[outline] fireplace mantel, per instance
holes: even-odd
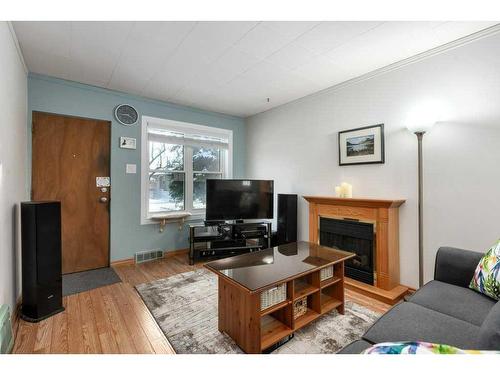
[[[364,293],[388,303],[395,303],[407,292],[407,288],[399,285],[399,207],[406,201],[402,199],[391,199],[342,198],[323,196],[304,196],[303,198],[309,202],[309,242],[319,243],[319,221],[321,217],[365,221],[374,223],[376,231],[376,247],[375,258],[376,280],[375,286],[346,278],[346,287],[351,288],[359,292]]]
[[[360,207],[377,208],[384,208],[399,207],[406,201],[401,199],[395,200],[382,199],[360,198],[344,198],[324,196],[304,196],[302,197],[311,203],[322,204],[338,205],[343,206]]]

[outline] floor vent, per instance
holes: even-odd
[[[2,305],[0,308],[0,354],[6,354],[12,352],[13,342],[14,344],[13,335],[9,307],[6,305]]]
[[[135,263],[141,263],[157,259],[163,258],[164,254],[164,250],[144,250],[146,251],[142,251],[135,253]]]

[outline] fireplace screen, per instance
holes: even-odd
[[[325,246],[334,247],[343,250],[355,253],[357,256],[345,262],[345,275],[353,279],[374,285],[374,229],[373,224],[355,221],[326,218],[320,218],[320,244]]]

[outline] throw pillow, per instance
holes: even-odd
[[[366,349],[362,354],[500,354],[500,351],[490,351],[468,350],[463,350],[449,345],[423,342],[417,342],[391,342],[375,344],[371,347]]]
[[[491,247],[481,259],[476,269],[469,286],[470,288],[486,295],[496,300],[500,300],[500,239]]]

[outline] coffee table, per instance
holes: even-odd
[[[218,275],[218,329],[232,338],[245,353],[261,353],[319,317],[337,308],[339,314],[344,314],[344,261],[353,257],[353,253],[335,249],[308,242],[296,242],[267,249],[252,253],[244,254],[207,263],[205,267]],[[261,296],[270,290],[275,291],[287,287],[283,300],[261,310]],[[294,305],[298,300],[307,305],[304,313],[296,318],[294,312]],[[323,280],[321,276],[332,269],[331,276]]]

